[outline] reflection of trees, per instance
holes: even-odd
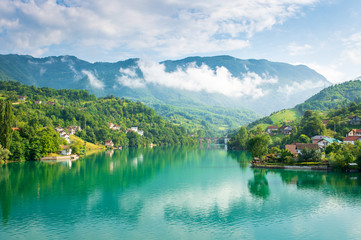
[[[0,202],[4,222],[9,218],[12,202],[18,200],[19,195],[24,200],[29,200],[36,197],[40,199],[49,199],[55,197],[70,196],[77,198],[85,199],[89,198],[94,191],[102,191],[101,201],[106,201],[106,204],[117,211],[109,211],[118,216],[122,214],[129,217],[137,216],[136,212],[141,211],[142,205],[142,199],[133,207],[119,211],[122,207],[118,201],[119,194],[111,195],[115,192],[124,190],[133,185],[139,185],[155,176],[158,172],[166,166],[171,166],[175,164],[179,164],[196,159],[205,154],[206,150],[199,150],[195,147],[191,148],[179,147],[169,147],[165,149],[163,148],[132,148],[119,151],[115,151],[111,157],[103,153],[95,154],[71,163],[71,166],[66,162],[57,163],[31,162],[9,164],[0,166]],[[82,210],[87,211],[84,206],[80,206],[82,201],[78,201],[79,203],[78,209],[79,215]],[[59,211],[68,211],[59,207]],[[105,206],[100,203],[100,208]],[[129,219],[129,222],[134,222],[134,220]]]
[[[265,169],[259,169],[255,168],[257,169],[253,169],[253,172],[254,178],[249,180],[248,183],[248,187],[250,192],[253,196],[258,197],[265,199],[270,195],[270,192],[267,177],[266,179],[267,170]]]
[[[236,160],[237,161],[239,165],[242,170],[246,170],[249,166],[250,161],[252,160],[252,156],[246,151],[227,151],[227,156],[231,157],[231,158]]]

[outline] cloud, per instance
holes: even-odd
[[[288,97],[291,96],[296,93],[300,92],[317,88],[325,87],[325,82],[321,81],[316,82],[308,80],[305,81],[301,83],[295,82],[291,83],[293,84],[288,84],[278,87],[277,92],[280,93],[284,94]]]
[[[295,56],[304,55],[310,52],[309,50],[312,49],[311,45],[307,44],[302,45],[298,45],[294,43],[291,43],[287,48],[291,56]]]
[[[134,52],[140,55],[147,50],[166,56],[175,56],[214,51],[238,50],[250,46],[250,39],[255,33],[270,29],[277,24],[281,24],[288,19],[302,12],[302,8],[315,4],[319,0],[231,0],[221,2],[217,0],[183,0],[128,1],[122,0],[103,0],[72,1],[36,0],[29,1],[13,0],[2,0],[0,4],[0,51],[15,51],[19,53],[31,53],[42,55],[54,48],[62,50],[66,49],[81,50],[85,52],[90,48],[113,55],[115,51],[122,53]]]
[[[89,71],[85,70],[80,71],[85,75],[86,75],[88,79],[91,86],[97,89],[104,89],[104,83],[95,77],[95,75]]]
[[[339,83],[343,82],[347,80],[344,72],[339,71],[339,66],[333,64],[326,66],[313,63],[309,63],[311,64],[305,64],[309,67],[313,69],[325,77],[326,77],[326,79],[333,83]]]
[[[356,64],[361,64],[361,32],[359,32],[353,34],[347,38],[343,39],[344,50],[342,53],[342,57],[347,59]]]
[[[122,76],[118,78],[118,82],[127,86],[135,88],[139,87],[143,87],[147,84],[155,84],[171,88],[198,92],[203,91],[210,93],[217,93],[232,97],[241,97],[245,96],[255,98],[261,97],[269,93],[260,87],[265,84],[274,84],[278,82],[277,77],[271,77],[266,74],[261,75],[251,72],[244,74],[241,79],[234,77],[226,67],[217,67],[216,70],[212,70],[205,64],[198,66],[194,63],[190,64],[184,69],[179,68],[172,72],[166,72],[164,64],[156,63],[157,62],[140,60],[138,63],[139,68],[143,75],[144,79],[138,77],[134,68],[130,69],[119,69]]]

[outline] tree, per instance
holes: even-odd
[[[6,103],[2,100],[0,100],[0,134],[1,138],[0,139],[0,143],[4,148],[9,149],[10,149],[11,140],[12,134],[13,129],[12,131],[13,114],[12,105],[10,101],[7,101]]]
[[[258,157],[260,158],[267,154],[268,150],[268,147],[271,141],[269,135],[264,135],[264,134],[262,135],[257,135],[249,139],[247,146],[247,148],[251,153],[253,157]]]
[[[2,147],[0,143],[0,159],[1,161],[5,161],[9,159],[10,153],[11,152],[7,149]]]
[[[321,153],[318,151],[314,149],[309,149],[306,148],[302,149],[300,154],[298,156],[298,161],[301,162],[320,162],[321,160]]]
[[[246,149],[247,145],[248,138],[249,138],[247,130],[244,126],[242,126],[238,133],[232,137],[230,141],[229,140],[228,145],[230,148],[234,148],[232,147],[239,149]]]

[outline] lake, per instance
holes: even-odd
[[[227,152],[221,144],[201,147],[175,147],[144,149],[125,149],[91,155],[74,162],[49,163],[39,162],[12,163],[0,166],[0,196],[1,206],[0,239],[169,239],[361,239],[361,178],[359,174],[352,174],[283,170],[253,169],[249,167],[250,156],[247,152],[237,151]]]

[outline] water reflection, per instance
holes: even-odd
[[[265,199],[270,195],[270,192],[267,178],[266,177],[267,171],[264,169],[253,169],[253,179],[250,179],[248,182],[248,187],[250,192],[253,196],[258,197]]]
[[[54,163],[32,162],[9,164],[0,167],[0,198],[3,226],[10,226],[21,232],[21,226],[34,218],[45,229],[51,228],[66,232],[65,226],[83,223],[98,225],[118,224],[116,228],[104,228],[104,231],[118,231],[122,233],[146,233],[155,229],[168,233],[174,228],[195,233],[204,230],[204,238],[211,237],[209,229],[221,234],[227,234],[238,231],[234,225],[248,233],[261,223],[265,226],[278,221],[285,221],[311,212],[315,214],[322,208],[331,211],[339,205],[326,206],[329,202],[343,203],[342,207],[353,207],[357,210],[361,209],[361,179],[358,174],[347,174],[318,172],[253,169],[249,168],[250,155],[246,152],[236,151],[224,151],[222,146],[210,149],[194,147],[190,148],[178,147],[164,148],[126,149],[92,155],[74,162]],[[0,238],[7,235],[1,235],[4,230],[0,230]],[[100,227],[92,231],[102,231]],[[153,235],[159,238],[164,236]]]

